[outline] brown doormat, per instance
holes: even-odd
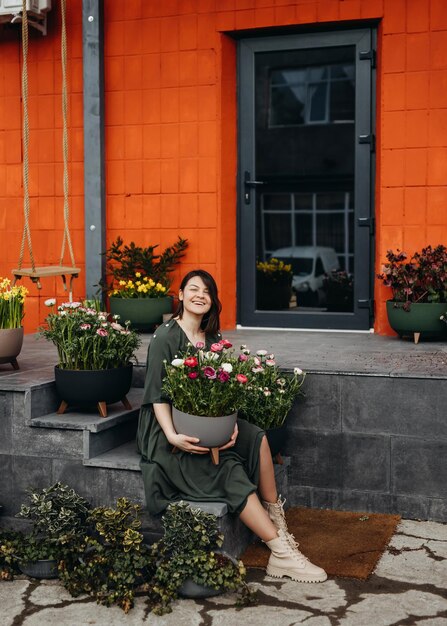
[[[365,580],[373,571],[380,557],[394,533],[397,525],[401,518],[396,515],[350,512],[301,508],[292,508],[285,512],[289,530],[300,544],[300,550],[314,563],[324,568],[330,576],[349,577]],[[263,543],[258,542],[250,546],[240,557],[246,567],[266,568],[270,552]]]

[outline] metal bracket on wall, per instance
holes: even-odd
[[[370,230],[370,234],[373,235],[375,230],[375,221],[374,217],[361,217],[357,219],[357,223],[359,227],[368,227]]]
[[[371,133],[372,134],[363,134],[358,136],[358,140],[359,144],[370,144],[370,150],[371,152],[375,152],[375,135]]]
[[[359,54],[359,60],[369,60],[371,63],[371,67],[374,68],[376,67],[376,51],[375,49],[371,49],[367,51],[360,51]]]

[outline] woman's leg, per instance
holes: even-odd
[[[278,499],[272,456],[266,436],[263,436],[260,448],[260,468],[259,483],[258,487],[260,496],[264,501],[271,503],[275,503]]]
[[[256,493],[252,493],[247,499],[246,505],[240,515],[241,521],[265,542],[267,542],[277,537],[277,531],[269,517],[267,512],[260,502]]]

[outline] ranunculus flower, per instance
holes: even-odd
[[[233,370],[233,366],[229,363],[223,363],[221,366],[222,370],[223,370],[228,373],[231,373]]]
[[[255,373],[260,373],[264,371],[264,368],[262,366],[259,366],[252,368],[252,372]]]
[[[177,358],[176,358],[171,361],[171,365],[172,365],[175,367],[180,367],[184,365],[184,363],[183,359]]]
[[[107,330],[104,329],[104,328],[100,328],[95,332],[99,335],[103,337],[107,336],[108,334]]]
[[[259,350],[255,353],[259,356],[265,356],[267,355],[267,351],[265,350]]]
[[[46,300],[45,300],[44,304],[46,305],[44,306],[50,307],[54,306],[56,303],[56,299],[54,298],[50,298]]]
[[[120,324],[116,322],[112,322],[111,325],[111,327],[115,330],[119,331],[123,330],[123,328]]]
[[[228,382],[229,378],[230,380],[230,374],[223,370],[220,370],[217,376],[218,380],[223,383]]]
[[[230,348],[232,347],[232,343],[224,339],[222,339],[219,343],[225,348]]]
[[[254,362],[256,366],[260,366],[262,362],[260,358],[256,357],[254,357]]]
[[[239,358],[239,361],[244,362],[248,360],[248,356],[244,354],[240,354],[238,358]]]
[[[217,353],[222,351],[223,349],[223,345],[220,343],[213,343],[210,348],[212,352]]]
[[[243,374],[237,374],[236,376],[236,380],[240,383],[244,384],[248,382],[248,377]]]
[[[271,391],[267,389],[268,390],[264,390],[263,394],[267,397],[271,395]]]
[[[216,371],[213,367],[209,366],[207,366],[203,368],[203,370],[204,376],[210,379],[215,379],[216,377]]]
[[[265,363],[266,363],[267,366],[273,366],[277,363],[276,362],[274,359],[266,359]]]
[[[299,367],[295,367],[294,369],[294,373],[295,375],[299,375],[303,374],[303,372]]]
[[[203,349],[205,347],[205,343],[201,341],[198,341],[196,344],[196,348],[199,349]]]
[[[186,358],[184,361],[184,365],[185,365],[188,367],[195,367],[198,365],[198,361],[196,357],[191,356],[191,357]]]
[[[198,376],[198,372],[189,372],[188,375],[189,378],[192,379],[196,379]]]
[[[91,325],[87,323],[84,323],[80,325],[80,329],[83,330],[87,330],[91,328]]]

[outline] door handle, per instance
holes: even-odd
[[[245,204],[250,204],[251,200],[251,189],[264,184],[264,181],[252,180],[250,178],[250,172],[245,170],[244,175],[244,198]]]

